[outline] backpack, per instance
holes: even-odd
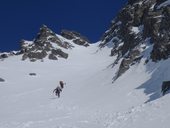
[[[64,85],[63,81],[60,81],[60,84],[61,88],[64,88]]]

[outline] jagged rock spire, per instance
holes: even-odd
[[[40,28],[40,31],[37,35],[37,36],[34,41],[36,44],[43,45],[45,43],[50,41],[58,44],[61,44],[61,42],[59,38],[58,38],[54,32],[45,25],[41,25],[43,26]]]
[[[68,58],[68,54],[64,52],[60,49],[61,47],[67,49],[71,47],[71,45],[67,42],[62,42],[56,34],[50,29],[45,25],[42,25],[39,32],[36,37],[32,43],[28,43],[27,41],[23,41],[22,44],[22,50],[24,54],[23,55],[22,60],[24,60],[28,58],[32,61],[41,60],[48,56],[49,59],[57,60],[58,58],[58,56],[65,58]],[[54,47],[53,44],[54,44],[59,47]]]

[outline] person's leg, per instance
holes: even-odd
[[[58,91],[56,91],[56,96],[58,96]]]

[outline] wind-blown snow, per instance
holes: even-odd
[[[131,31],[136,34],[141,33],[143,30],[143,25],[142,25],[138,27],[132,27]]]
[[[157,7],[159,9],[164,6],[170,5],[170,0],[168,0],[164,2]]]
[[[170,96],[166,95],[161,98],[160,90],[161,82],[169,79],[169,75],[170,69],[168,65],[170,60],[162,61],[156,64],[151,62],[144,66],[145,61],[144,59],[138,64],[133,66],[123,75],[112,84],[112,79],[117,70],[120,63],[113,68],[111,66],[115,58],[109,56],[111,48],[106,47],[100,50],[98,49],[97,44],[93,44],[87,48],[75,45],[75,49],[69,50],[69,57],[67,60],[63,59],[59,59],[58,61],[46,60],[43,62],[38,62],[20,61],[21,56],[11,57],[0,62],[0,77],[6,80],[0,84],[0,128],[145,128],[161,128],[159,127],[169,128],[170,106],[169,100]],[[58,84],[59,80],[63,80],[66,84],[60,98],[57,98],[52,92]],[[30,76],[29,73],[36,73],[36,76]]]

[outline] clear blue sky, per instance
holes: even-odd
[[[44,24],[51,28],[55,32],[60,34],[61,29],[75,30],[75,31],[79,32],[83,35],[87,36],[92,42],[97,42],[108,27],[111,21],[125,4],[126,4],[127,0],[40,0],[1,0],[0,3],[0,51],[19,50],[20,47],[19,42],[21,39],[32,40],[36,35],[39,31],[39,28]]]

